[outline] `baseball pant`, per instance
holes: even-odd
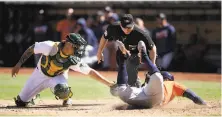
[[[43,74],[40,70],[36,68],[32,74],[26,82],[25,85],[19,95],[22,101],[24,102],[28,102],[35,96],[43,90],[47,88],[52,88],[50,89],[54,90],[54,87],[58,84],[65,84],[69,85],[67,83],[67,77],[66,73],[60,75],[55,77],[49,77]]]
[[[155,72],[157,73],[152,74],[148,83],[149,84],[146,84],[143,88],[143,92],[147,95],[145,96],[149,97],[149,102],[150,102],[152,106],[156,106],[161,105],[162,102],[164,98],[164,88],[163,77],[159,72]]]
[[[136,86],[136,82],[138,81],[139,83],[138,79],[139,81],[138,76],[138,69],[140,64],[138,54],[132,54],[127,60],[126,65],[128,77],[128,84],[131,86]]]
[[[152,73],[149,83],[144,86],[145,87],[140,88],[132,87],[124,85],[118,87],[118,94],[121,100],[131,105],[138,106],[146,107],[149,108],[162,105],[162,103],[164,99],[164,88],[163,79],[162,75],[158,72],[157,72],[153,74]]]

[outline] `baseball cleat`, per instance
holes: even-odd
[[[139,52],[140,52],[144,51],[142,52],[147,53],[146,46],[144,42],[143,41],[139,41],[138,44],[137,48]]]

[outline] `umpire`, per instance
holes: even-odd
[[[141,29],[136,25],[134,23],[133,16],[130,14],[124,14],[120,20],[120,22],[116,22],[112,24],[109,25],[105,31],[103,36],[101,38],[98,51],[97,53],[98,63],[99,63],[104,60],[102,52],[104,48],[109,40],[113,40],[122,42],[125,45],[126,49],[130,51],[131,56],[129,57],[126,55],[122,54],[122,53],[119,47],[116,53],[116,60],[119,67],[118,68],[117,84],[123,84],[128,81],[128,85],[135,86],[137,81],[138,69],[140,63],[138,55],[138,51],[137,48],[138,42],[142,40],[146,45],[146,47],[149,51],[148,50],[148,54],[152,62],[155,64],[156,58],[156,47],[149,34]]]

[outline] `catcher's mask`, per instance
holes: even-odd
[[[54,88],[53,94],[54,93],[56,99],[59,100],[57,99],[67,100],[67,99],[72,97],[73,95],[72,90],[71,92],[71,87],[67,87],[69,86],[66,84],[57,84]]]
[[[85,52],[85,48],[87,44],[87,42],[82,38],[80,34],[72,33],[68,34],[66,37],[66,41],[72,43],[73,45],[74,50],[75,48],[74,55],[81,57],[83,56]]]

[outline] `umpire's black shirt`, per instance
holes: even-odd
[[[127,50],[131,50],[130,51],[131,54],[135,54],[139,52],[138,51],[137,46],[138,42],[142,40],[146,45],[146,48],[149,50],[151,50],[154,44],[149,34],[138,27],[139,26],[134,25],[134,27],[130,34],[126,35],[122,30],[119,22],[115,22],[117,23],[110,24],[107,28],[107,29],[104,33],[104,38],[110,40],[118,40],[123,42]]]

